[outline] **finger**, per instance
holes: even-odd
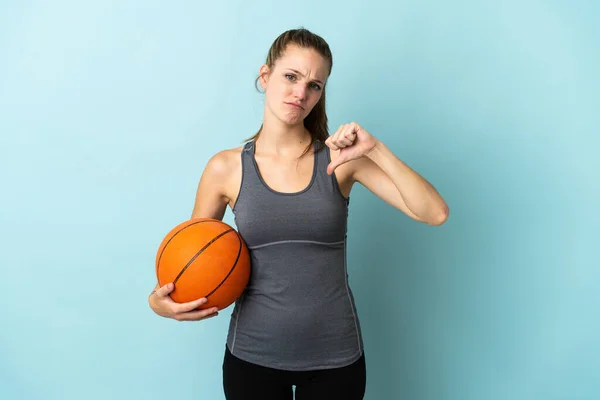
[[[172,283],[168,283],[156,290],[155,294],[159,297],[163,298],[167,296],[174,288],[174,284]]]
[[[338,150],[339,148],[336,143],[336,139],[339,132],[341,128],[337,128],[339,129],[333,134],[328,137],[328,139],[326,139],[325,144],[333,150]]]
[[[350,146],[353,144],[355,138],[354,129],[351,125],[345,125],[334,137],[334,142],[338,147],[343,148]]]
[[[346,162],[343,157],[344,156],[339,155],[338,156],[335,160],[330,162],[327,168],[327,171],[328,175],[331,175],[337,167],[345,162]]]
[[[357,134],[356,130],[352,127],[351,128],[344,132],[344,138],[351,141],[352,142],[354,142],[357,136]]]
[[[336,131],[330,136],[335,137],[345,128],[345,126],[347,125],[343,124],[341,125],[340,125]]]
[[[349,125],[341,132],[340,137],[340,141],[348,146],[352,144],[354,141],[356,137],[355,129],[353,126]]]
[[[340,137],[340,134],[336,134],[332,139],[332,143],[336,148],[335,150],[341,149],[345,147],[347,147],[347,146],[346,142],[345,144],[342,137]]]
[[[339,147],[333,142],[333,138],[331,137],[325,141],[325,144],[332,150],[339,150]]]
[[[197,321],[214,317],[218,315],[218,309],[216,308],[212,308],[204,310],[195,311],[179,314],[175,317],[179,321]]]
[[[347,138],[343,136],[338,141],[338,142],[341,147],[347,147],[352,145],[353,141],[352,139]]]
[[[209,301],[205,298],[201,298],[196,300],[184,303],[177,304],[175,307],[175,312],[178,313],[183,313],[195,310]]]

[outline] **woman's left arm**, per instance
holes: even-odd
[[[327,139],[326,144],[333,150],[340,150],[338,154],[328,167],[329,175],[339,166],[346,163],[352,180],[360,183],[384,201],[402,211],[415,220],[436,226],[442,224],[447,220],[449,213],[449,207],[434,187],[430,183],[392,153],[387,146],[356,123],[343,125],[332,135]]]

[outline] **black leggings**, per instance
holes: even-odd
[[[364,354],[360,359],[348,366],[339,368],[310,371],[285,371],[261,366],[244,361],[232,355],[226,347],[223,365],[223,383],[226,400],[290,400],[294,398],[292,385],[296,386],[295,400],[342,400],[362,400],[364,396],[366,387],[366,368]]]

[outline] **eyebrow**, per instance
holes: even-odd
[[[292,71],[303,77],[304,77],[304,73],[303,75],[300,71],[290,68],[287,69],[291,71]],[[323,84],[323,82],[317,79],[316,79],[313,81],[320,83],[322,86]]]

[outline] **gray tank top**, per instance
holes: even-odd
[[[249,283],[243,294],[234,304],[227,336],[227,346],[233,355],[245,361],[273,368],[295,371],[341,367],[352,363],[362,355],[363,349],[362,335],[352,292],[349,286],[346,264],[346,238],[348,202],[341,193],[334,175],[329,176],[326,171],[330,158],[329,147],[315,153],[312,178],[307,188],[295,193],[281,193],[270,188],[262,179],[254,155],[254,141],[246,143],[241,153],[242,177],[240,191],[233,209],[237,228],[251,252],[252,271]]]

